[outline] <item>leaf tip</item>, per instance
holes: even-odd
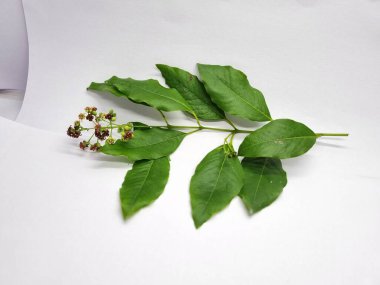
[[[129,211],[123,207],[122,208],[122,212],[123,220],[126,221],[128,220],[133,216],[134,212]]]
[[[93,90],[94,89],[94,85],[95,86],[99,83],[93,82],[89,83],[91,84],[85,89],[88,90]]]
[[[197,230],[203,225],[203,222],[197,222],[195,219],[194,221],[194,225]]]

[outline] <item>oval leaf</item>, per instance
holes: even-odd
[[[237,157],[229,157],[229,155],[224,152],[223,147],[218,147],[206,155],[197,167],[190,183],[190,190],[192,215],[196,228],[198,228],[215,214],[224,209],[231,201],[234,197],[238,195],[243,185],[243,172],[242,167]]]
[[[170,87],[175,89],[179,92],[192,108],[198,117],[199,119],[208,120],[220,120],[225,118],[224,112],[217,107],[211,100],[204,87],[204,86],[195,75],[193,75],[186,71],[175,67],[171,67],[167,65],[161,64],[156,65],[165,79],[166,84]]]
[[[286,172],[284,171],[280,160],[276,158],[244,158],[242,161],[242,165],[244,172],[244,185],[239,195],[243,201],[246,207],[251,214],[257,212],[266,207],[276,200],[281,193],[287,182]]]
[[[120,198],[123,215],[125,219],[131,216],[142,208],[147,206],[156,200],[162,193],[168,180],[170,166],[168,157],[163,157],[156,160],[143,160],[135,162],[132,169],[126,174],[124,181],[120,190]]]
[[[119,91],[114,87],[111,85],[106,84],[104,83],[100,83],[92,82],[88,88],[86,89],[88,90],[97,91],[101,92],[110,93],[118,97],[126,96],[124,94]]]
[[[88,90],[101,92],[108,93],[112,94],[118,97],[125,97],[127,98],[134,103],[141,104],[146,106],[150,106],[145,103],[142,103],[136,102],[128,97],[127,95],[119,91],[118,89],[111,85],[106,83],[100,83],[92,82],[88,88],[86,89]]]
[[[183,111],[194,112],[190,106],[178,91],[161,86],[157,80],[150,79],[148,80],[135,80],[131,78],[123,79],[117,77],[113,77],[105,83],[111,85],[126,96],[133,102],[138,103],[146,104],[159,110],[166,111]]]
[[[269,123],[247,136],[239,147],[239,156],[252,157],[263,157],[282,158],[280,159],[295,157],[303,154],[309,150],[315,143],[317,137],[315,133],[303,124],[289,119],[278,119]]]
[[[136,129],[134,132],[134,137],[128,141],[117,140],[114,144],[106,144],[99,150],[103,153],[116,156],[125,156],[132,161],[146,159],[155,159],[170,155],[172,153],[176,150],[186,135],[187,134],[179,131],[157,128],[156,126],[149,129]]]
[[[221,109],[230,114],[245,118],[254,121],[270,121],[271,117],[263,95],[260,91],[250,86],[247,76],[244,73],[229,66],[210,65],[198,64],[198,69],[200,73],[202,81],[205,83],[205,87],[213,102],[215,102]]]

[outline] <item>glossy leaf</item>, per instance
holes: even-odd
[[[198,117],[199,119],[208,120],[220,120],[225,118],[224,112],[217,107],[211,100],[204,87],[203,83],[195,76],[184,70],[175,67],[171,67],[167,65],[161,64],[156,65],[165,79],[166,84],[170,87],[175,89],[179,92],[192,108]]]
[[[157,159],[169,155],[175,151],[178,147],[186,135],[187,134],[179,131],[153,127],[149,129],[136,129],[134,132],[134,137],[128,141],[117,140],[114,144],[106,144],[99,150],[103,153],[116,156],[125,156],[132,161],[146,159]]]
[[[215,214],[224,209],[231,201],[234,197],[238,195],[243,185],[243,170],[238,158],[236,157],[230,157],[224,152],[223,147],[218,147],[206,155],[204,159],[199,163],[191,180],[190,186],[190,190],[192,214],[195,226],[198,228]]]
[[[210,65],[198,64],[198,69],[200,73],[202,81],[205,83],[205,87],[213,102],[215,102],[221,109],[230,114],[248,119],[254,121],[267,121],[272,120],[263,95],[260,91],[254,88],[250,85],[246,75],[244,73],[229,66]]]
[[[155,201],[162,193],[168,180],[170,166],[168,157],[163,157],[156,160],[143,160],[135,162],[132,169],[128,171],[126,175],[120,191],[120,197],[122,210],[124,218],[127,218],[131,216],[142,208],[147,206]]]
[[[280,160],[276,158],[243,158],[242,163],[244,174],[244,185],[239,195],[243,201],[246,207],[251,214],[257,212],[266,207],[276,200],[281,193],[287,182],[286,172],[284,171]]]
[[[111,79],[106,81],[106,84],[111,85],[115,88],[122,93],[132,101],[138,103],[146,104],[159,110],[166,111],[185,111],[192,112],[192,108],[180,94],[175,89],[171,89],[161,86],[157,80],[150,79],[148,80],[135,80],[131,78],[123,79],[116,77],[112,77]]]
[[[303,124],[289,119],[277,119],[279,120],[274,120],[247,136],[239,147],[239,156],[250,157],[266,157],[279,158],[281,159],[295,157],[303,154],[309,150],[315,143],[317,137],[313,131]]]

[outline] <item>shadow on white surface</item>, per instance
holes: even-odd
[[[0,85],[0,89],[12,89],[25,90],[28,76],[28,41],[23,6],[21,0],[1,0],[0,7]]]
[[[0,116],[11,120],[15,120],[17,118],[18,114],[19,113],[22,106],[23,101],[25,92],[21,90],[0,90]]]

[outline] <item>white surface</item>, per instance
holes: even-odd
[[[0,116],[4,117],[11,120],[15,120],[21,108],[25,92],[20,90],[0,90]]]
[[[7,284],[250,284],[377,284],[380,279],[379,231],[378,222],[380,217],[378,179],[358,170],[346,156],[355,153],[349,148],[343,149],[319,145],[302,159],[285,161],[284,166],[288,173],[289,183],[281,198],[269,208],[250,218],[246,214],[239,200],[235,199],[229,207],[197,231],[192,224],[187,186],[196,164],[207,151],[222,141],[222,135],[199,134],[189,137],[172,157],[171,177],[164,193],[152,206],[143,210],[126,223],[122,222],[118,199],[118,189],[129,166],[120,159],[82,152],[72,144],[70,139],[0,119],[0,128],[4,137],[0,142],[0,167],[2,174],[0,181],[0,284]],[[203,147],[192,153],[195,144],[199,144],[203,137]],[[366,167],[373,167],[369,160]]]
[[[106,108],[121,102],[124,117],[129,120],[157,121],[159,116],[143,107],[85,92],[85,87],[92,81],[100,81],[114,74],[142,78],[158,76],[153,64],[162,62],[192,70],[196,62],[230,64],[244,70],[255,85],[265,93],[273,118],[288,117],[304,122],[317,132],[347,131],[352,135],[346,139],[322,139],[305,157],[283,161],[289,182],[281,198],[270,207],[249,219],[239,200],[235,199],[228,208],[196,231],[191,220],[188,190],[188,183],[196,165],[208,151],[223,142],[223,134],[198,133],[188,137],[172,157],[169,183],[162,197],[152,206],[143,210],[128,222],[122,222],[117,193],[128,166],[121,160],[104,156],[83,154],[64,136],[26,127],[0,119],[0,129],[5,139],[0,140],[0,253],[0,284],[109,284],[114,283],[147,284],[376,284],[380,282],[379,174],[377,166],[380,116],[378,112],[380,83],[378,79],[380,62],[378,28],[380,3],[372,1],[295,1],[287,4],[276,1],[142,1],[92,1],[24,0],[30,43],[30,81],[19,121],[62,134],[67,126],[84,105],[96,105]]]
[[[28,71],[28,49],[27,36],[25,24],[25,20],[21,0],[1,0],[0,3],[0,89],[14,89],[25,90]]]

